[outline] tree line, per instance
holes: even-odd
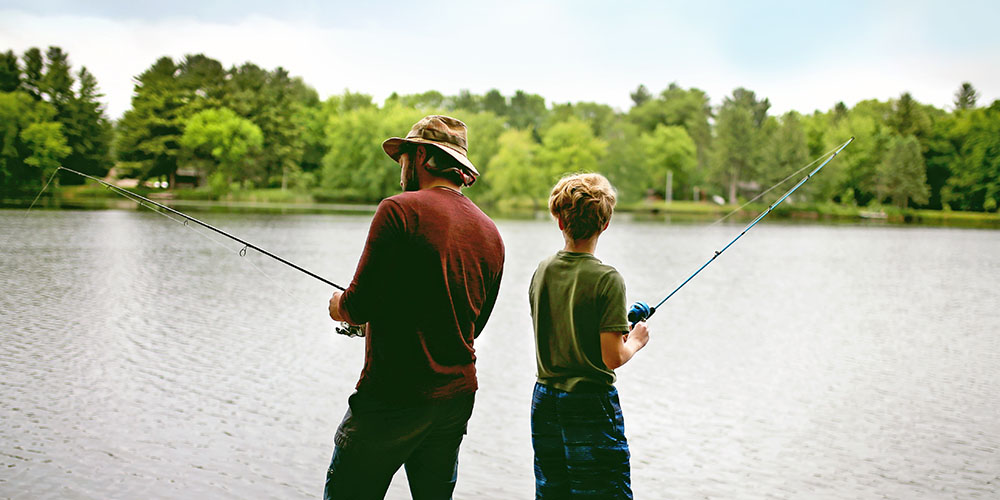
[[[382,153],[380,144],[386,137],[403,135],[421,116],[440,112],[464,120],[470,129],[470,158],[483,174],[469,196],[483,203],[540,202],[557,178],[566,172],[595,171],[609,176],[624,201],[658,198],[701,200],[718,195],[733,203],[759,193],[855,135],[856,141],[797,194],[797,201],[865,206],[888,204],[903,207],[997,212],[1000,201],[1000,100],[980,107],[978,93],[970,83],[961,83],[950,111],[917,102],[908,92],[888,101],[864,100],[850,108],[841,102],[824,112],[772,114],[769,100],[739,87],[714,107],[705,91],[671,84],[655,95],[642,84],[629,94],[634,105],[624,112],[596,102],[550,103],[542,96],[522,91],[507,96],[495,89],[481,95],[464,90],[453,96],[434,91],[405,95],[392,94],[380,105],[369,95],[347,91],[321,101],[315,90],[280,67],[270,71],[249,63],[228,68],[203,54],[159,59],[136,78],[131,107],[113,125],[105,116],[96,79],[84,67],[73,73],[67,54],[55,46],[43,53],[33,48],[18,57],[10,50],[0,57],[0,190],[6,197],[36,193],[59,164],[93,175],[137,179],[163,179],[173,188],[179,172],[195,172],[207,194],[220,198],[235,190],[271,188],[307,193],[322,201],[374,202],[398,192],[398,166]],[[63,185],[82,182],[71,176],[58,177]]]

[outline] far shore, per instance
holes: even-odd
[[[373,214],[378,204],[347,201],[318,201],[309,194],[267,190],[229,194],[225,199],[211,199],[196,191],[155,191],[139,193],[178,211],[205,212],[284,214]],[[938,226],[1000,229],[1000,213],[967,212],[947,210],[902,209],[890,206],[858,207],[833,204],[785,203],[774,209],[769,218],[803,222]],[[725,216],[728,222],[748,222],[769,208],[766,204],[751,204],[739,209],[734,205],[721,205],[711,202],[646,200],[638,202],[619,203],[615,211],[636,220],[703,223],[712,223]],[[141,209],[137,203],[106,190],[81,187],[64,188],[54,195],[43,196],[35,202],[34,209],[75,209],[80,210]],[[489,203],[478,200],[488,214],[498,218],[530,219],[547,217],[545,200],[520,199]],[[0,209],[27,209],[33,201],[29,199],[0,199]]]

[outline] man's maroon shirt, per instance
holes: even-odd
[[[447,398],[475,392],[477,388],[474,340],[482,331],[494,307],[500,284],[504,259],[504,245],[493,221],[465,196],[451,189],[437,187],[399,194],[383,200],[378,207],[371,225],[366,245],[353,280],[341,299],[341,308],[355,325],[367,322],[365,363],[356,389],[385,399],[415,401]]]

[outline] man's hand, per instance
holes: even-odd
[[[331,318],[335,321],[346,321],[346,317],[341,313],[340,308],[340,302],[343,291],[337,291],[333,293],[333,294],[329,302],[329,313]]]

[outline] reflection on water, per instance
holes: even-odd
[[[633,460],[633,485],[637,498],[995,498],[1000,491],[1000,289],[1000,231],[763,224],[756,227],[666,304],[651,321],[652,343],[618,374]],[[320,493],[335,430],[362,364],[362,342],[334,335],[326,310],[330,287],[252,252],[241,259],[236,244],[188,230],[150,212],[88,212],[0,211],[0,498],[315,498]],[[528,414],[534,372],[533,347],[526,298],[527,283],[537,261],[561,247],[560,234],[547,221],[499,221],[509,251],[504,284],[494,317],[477,344],[481,389],[462,453],[457,498],[530,498],[533,490]],[[602,239],[597,255],[623,272],[631,299],[657,302],[734,236],[741,226],[657,223],[621,220]],[[367,232],[368,217],[212,215],[209,221],[340,284],[348,283]],[[409,498],[401,472],[388,498]]]

